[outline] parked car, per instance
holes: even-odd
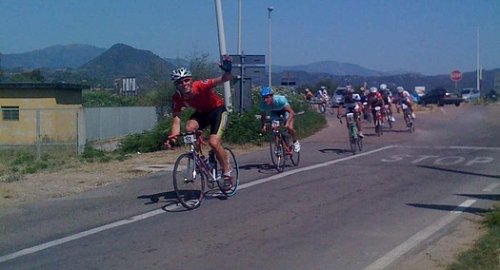
[[[331,99],[331,106],[334,107],[338,107],[340,103],[344,102],[344,97],[346,93],[347,88],[345,87],[337,87],[337,88],[334,92]]]
[[[480,93],[478,89],[474,88],[463,88],[461,92],[461,95],[464,100],[464,102],[470,102],[468,101],[478,100],[480,97]]]
[[[443,106],[446,104],[453,104],[456,106],[458,106],[464,101],[462,97],[461,97],[457,94],[448,92],[445,88],[439,87],[431,90],[432,91],[427,92],[420,98],[419,103],[425,106],[425,105],[430,104],[436,104],[439,106]]]
[[[498,96],[496,91],[493,89],[491,89],[485,96],[486,99],[492,101],[496,101],[498,100]]]

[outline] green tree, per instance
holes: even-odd
[[[126,97],[113,94],[109,92],[101,91],[83,91],[82,95],[83,101],[83,107],[105,107],[128,106],[135,106],[137,103],[137,97]]]

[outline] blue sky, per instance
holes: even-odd
[[[481,65],[485,69],[500,68],[500,1],[496,0],[303,0],[242,0],[242,49],[247,54],[268,54],[268,29],[269,23],[267,7],[274,6],[271,17],[272,33],[272,65],[296,65],[328,60],[357,64],[367,68],[383,71],[405,70],[419,72],[427,75],[446,74],[455,68],[465,72],[476,70],[476,32],[479,27],[479,48]],[[124,43],[139,49],[149,50],[162,57],[175,58],[189,58],[192,54],[207,53],[215,60],[218,54],[218,44],[214,0],[0,0],[0,53],[6,54],[26,52],[58,44],[63,45],[79,43],[108,48],[117,43]],[[238,0],[221,0],[223,10],[227,52],[233,54],[237,53],[237,22]]]

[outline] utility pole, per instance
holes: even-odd
[[[271,12],[272,12],[274,8],[271,6],[267,8],[268,10],[268,47],[269,45],[268,50],[269,64],[268,86],[271,87],[272,83],[272,54],[271,29]]]
[[[221,5],[221,1],[219,0],[214,0],[215,2],[217,25],[219,45],[220,56],[225,55],[227,54],[226,47],[224,28],[222,13]],[[233,109],[231,91],[230,86],[230,82],[228,81],[224,83],[224,95],[225,105],[228,112],[232,112]]]

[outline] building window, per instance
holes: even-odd
[[[19,107],[17,106],[2,106],[1,109],[2,113],[2,117],[4,121],[19,121]]]

